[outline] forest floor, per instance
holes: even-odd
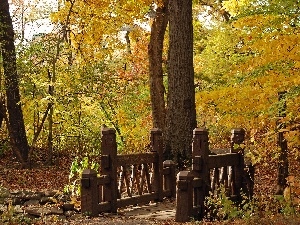
[[[73,158],[61,155],[55,162],[55,165],[51,166],[45,166],[43,162],[36,157],[36,162],[33,169],[19,169],[20,165],[11,154],[3,154],[0,158],[0,186],[4,187],[10,190],[29,190],[33,191],[54,190],[58,190],[62,191],[67,183],[68,185],[68,179],[70,168]],[[287,216],[278,213],[280,204],[274,200],[274,194],[276,186],[277,165],[272,160],[267,163],[262,163],[255,166],[255,188],[254,192],[261,203],[256,204],[258,211],[254,217],[247,220],[240,220],[242,219],[218,222],[201,222],[197,221],[186,223],[187,224],[272,224],[276,225],[289,224],[300,224],[300,219],[297,215]],[[139,218],[134,216],[126,218],[114,215],[110,216],[95,218],[82,218],[70,221],[58,222],[53,221],[49,224],[59,224],[82,225],[87,224],[91,225],[96,224],[165,224],[179,224],[174,222],[174,219],[158,220],[145,217],[143,218]],[[300,162],[294,159],[290,159],[290,173],[294,176],[299,175]],[[174,202],[167,201],[160,204],[176,205]],[[42,221],[38,221],[33,224],[48,224]]]

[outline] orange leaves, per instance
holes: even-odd
[[[294,205],[299,205],[300,203],[300,184],[298,180],[293,176],[289,176],[285,179],[287,180],[288,188],[287,186],[284,190],[283,196],[284,194],[284,198],[288,203],[292,203]]]

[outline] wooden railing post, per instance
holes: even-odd
[[[165,168],[169,168],[170,171],[169,174],[165,175],[164,186],[165,184],[165,190],[170,190],[171,192],[171,196],[169,197],[176,197],[176,185],[175,168],[175,163],[171,160],[167,160],[163,162],[164,169]]]
[[[209,142],[208,133],[207,129],[203,128],[196,128],[193,132],[193,139],[192,154],[193,158],[192,163],[192,170],[195,177],[203,179],[202,180],[202,187],[195,190],[194,197],[194,205],[200,206],[199,219],[203,218],[205,213],[204,206],[205,197],[208,196],[210,188],[210,176],[209,169],[207,165],[209,157]]]
[[[242,185],[243,184],[244,168],[245,167],[244,160],[244,153],[245,143],[244,145],[245,137],[245,130],[242,128],[236,128],[231,130],[231,153],[239,153],[239,162],[238,166],[232,167],[232,175],[231,173],[232,179],[232,199],[235,200],[240,201]]]
[[[98,206],[98,192],[97,177],[97,173],[95,170],[89,169],[85,169],[82,174],[81,183],[81,210],[83,215],[96,216],[99,214],[97,204]]]
[[[193,215],[192,216],[193,204],[193,188],[192,184],[194,176],[193,177],[192,172],[188,171],[182,171],[178,173],[177,178],[177,187],[176,204],[176,208],[175,221],[178,222],[186,222],[190,221],[190,220]]]
[[[110,202],[111,206],[111,212],[116,213],[117,211],[117,200],[118,194],[117,173],[117,169],[116,162],[117,152],[116,133],[114,129],[110,128],[102,128],[101,149],[102,153],[101,158],[101,175],[107,175],[110,179],[110,183],[104,185],[103,188],[103,200],[106,201]]]
[[[153,191],[158,193],[158,201],[162,201],[163,199],[163,147],[162,132],[161,130],[157,128],[153,128],[152,130],[151,128],[151,150],[152,152],[156,152],[158,156],[157,161],[158,159],[157,163],[154,163],[154,178]]]

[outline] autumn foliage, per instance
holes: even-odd
[[[123,152],[136,152],[145,151],[149,143],[149,131],[152,125],[149,83],[148,48],[152,20],[150,14],[162,2],[142,1],[98,1],[58,1],[58,9],[46,15],[44,10],[41,14],[50,16],[56,27],[51,34],[44,34],[25,44],[23,38],[17,47],[18,55],[18,69],[20,76],[21,97],[29,144],[46,148],[49,144],[49,132],[53,133],[52,142],[55,151],[71,149],[77,153],[92,152],[96,153],[99,147],[101,126],[105,125],[116,129],[120,148]],[[299,19],[296,12],[299,4],[292,1],[264,1],[246,0],[240,1],[228,0],[221,3],[206,2],[202,4],[194,3],[194,58],[196,97],[197,126],[206,126],[210,131],[212,144],[219,147],[227,145],[228,132],[234,127],[242,127],[246,129],[248,144],[248,155],[254,163],[262,162],[267,158],[278,159],[277,136],[278,111],[284,100],[287,104],[286,117],[280,119],[285,125],[285,136],[288,140],[289,153],[298,158],[299,142],[299,70],[300,66],[299,45]],[[26,14],[26,10],[33,12],[40,9],[35,1],[30,2],[16,1],[13,3],[19,6],[13,13],[22,13],[33,21],[37,19],[30,14]],[[211,15],[208,25],[202,20],[198,20],[208,8]],[[278,102],[278,92],[288,91],[282,102]],[[49,121],[48,117],[50,105],[53,110]],[[162,62],[169,62],[166,55]],[[23,32],[16,30],[17,37]],[[165,40],[165,50],[169,46]],[[167,66],[164,73],[168,73]],[[227,17],[222,18],[227,12]]]

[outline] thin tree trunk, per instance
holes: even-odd
[[[34,147],[38,139],[39,135],[42,130],[44,123],[47,117],[49,112],[52,107],[53,103],[48,103],[47,109],[46,110],[44,114],[40,125],[39,124],[39,120],[37,124],[37,129],[35,133],[34,131],[34,137],[31,145],[33,146],[31,147]]]
[[[164,37],[169,18],[168,11],[168,4],[169,0],[163,0],[163,6],[159,6],[156,11],[156,14],[151,27],[151,31],[150,42],[148,47],[149,65],[149,72],[150,92],[152,109],[152,113],[153,127],[162,129],[164,132],[165,128],[165,119],[166,115],[165,108],[165,101],[164,97],[165,89],[163,81],[163,68],[162,64],[163,62],[162,58],[163,50]]]
[[[196,125],[195,95],[194,80],[193,57],[193,37],[192,14],[192,0],[185,1],[179,0],[170,0],[169,7],[170,18],[169,21],[169,51],[168,74],[168,88],[167,103],[166,126],[166,151],[169,152],[177,164],[179,168],[183,168],[188,160],[190,160],[191,156],[192,133]]]
[[[54,92],[55,74],[55,64],[57,60],[57,58],[55,58],[52,67],[53,67],[52,72],[53,73],[52,75],[48,69],[49,87],[49,91],[48,89],[49,94],[51,97],[50,103],[49,103],[51,106],[49,111],[48,122],[49,127],[48,130],[48,156],[46,164],[48,165],[52,165],[53,153],[53,122],[54,104],[53,105],[54,98]],[[59,51],[58,49],[57,51]],[[59,46],[58,47],[59,49]]]
[[[10,135],[14,141],[15,147],[20,153],[22,159],[18,159],[26,163],[27,163],[28,159],[29,146],[27,141],[24,123],[23,115],[20,102],[19,83],[18,78],[16,60],[16,54],[14,42],[14,34],[12,22],[9,12],[9,7],[8,0],[2,0],[0,6],[0,37],[1,49],[3,60],[3,64],[5,77],[5,81],[7,100],[7,108],[9,117]]]

